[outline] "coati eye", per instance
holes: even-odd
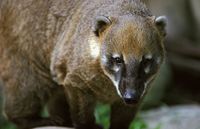
[[[152,64],[153,60],[151,59],[144,59],[142,63],[143,66],[145,67]]]
[[[119,57],[112,57],[112,62],[116,64],[122,64],[123,63],[123,59]]]
[[[150,57],[143,57],[142,61],[140,65],[140,71],[141,75],[145,74],[149,75],[155,73],[157,69],[157,66],[155,62],[154,57],[153,59],[150,55]]]

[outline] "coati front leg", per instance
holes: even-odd
[[[72,87],[66,89],[67,97],[69,102],[71,114],[72,119],[75,129],[102,129],[99,125],[95,124],[94,110],[95,106],[95,102],[94,98],[85,91],[78,88]]]
[[[66,98],[63,87],[61,86],[59,86],[59,88],[57,92],[52,97],[48,103],[47,108],[48,106],[48,112],[50,117],[55,119],[59,120],[62,126],[67,127],[73,127],[73,126],[69,109],[69,105]]]
[[[59,125],[59,122],[56,121],[50,118],[42,118],[41,115],[42,107],[40,99],[36,97],[34,93],[25,93],[20,91],[20,89],[16,89],[12,92],[10,89],[8,93],[7,91],[5,94],[4,110],[6,117],[16,125],[18,129],[29,129],[37,127]],[[5,91],[7,90],[9,89],[5,89]]]
[[[11,66],[4,70],[7,72],[7,78],[2,78],[4,85],[4,113],[8,120],[9,120],[15,124],[16,124],[17,128],[22,129],[29,129],[37,127],[46,126],[55,126],[60,125],[59,121],[53,118],[44,118],[41,116],[41,112],[43,108],[45,101],[47,101],[49,97],[49,94],[52,94],[56,88],[56,85],[54,89],[49,89],[48,84],[53,86],[53,83],[46,83],[41,76],[40,76],[33,71],[30,66],[24,66],[20,64],[16,64]],[[43,87],[47,87],[45,88],[43,90]]]
[[[119,101],[121,102],[117,102],[111,105],[111,120],[110,129],[128,129],[130,124],[135,116],[138,109],[138,106],[137,105],[133,106],[125,105],[123,102]]]

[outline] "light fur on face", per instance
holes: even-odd
[[[98,42],[95,38],[96,37],[91,36],[88,40],[90,49],[90,54],[93,59],[97,59],[99,57],[100,53],[100,44]]]

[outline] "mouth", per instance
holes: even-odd
[[[138,104],[139,102],[139,100],[134,99],[130,98],[126,99],[128,98],[124,98],[124,100],[125,104],[129,105]]]

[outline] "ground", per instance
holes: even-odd
[[[143,121],[145,125],[136,127],[136,125],[134,125],[135,127],[134,129],[176,129],[200,129],[200,123],[199,125],[200,119],[200,106],[194,105],[181,105],[183,106],[164,107],[159,107],[161,108],[145,111],[140,112],[137,119],[141,120]],[[60,128],[47,127],[43,128],[35,128],[38,129],[73,129],[71,128]]]

